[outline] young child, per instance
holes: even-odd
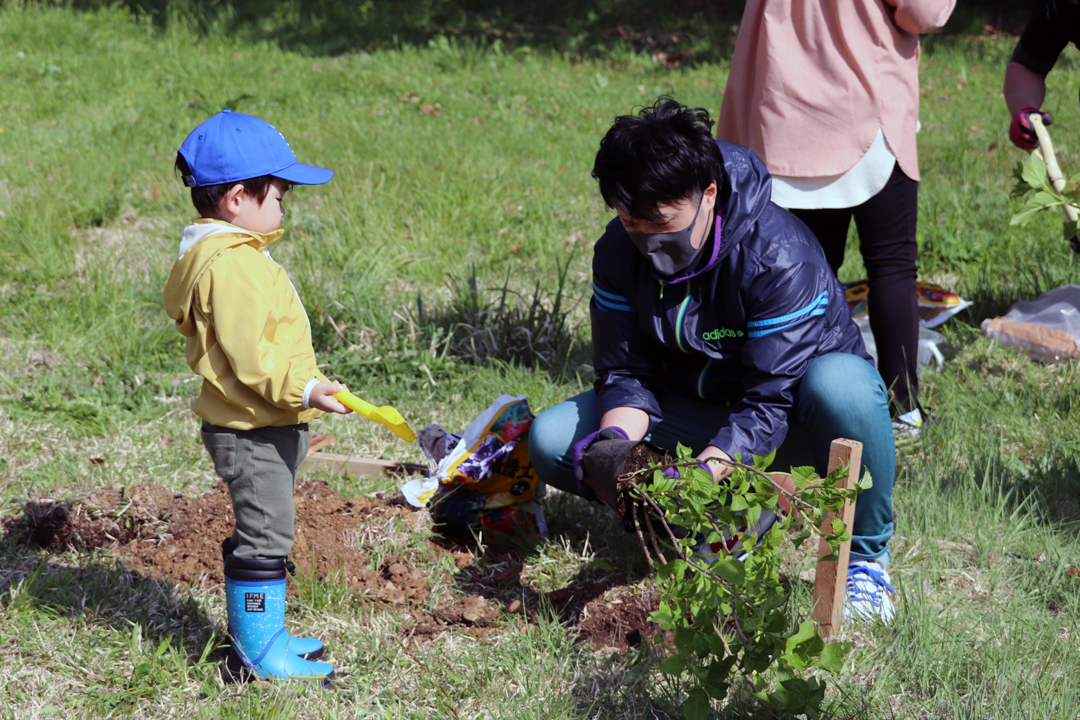
[[[203,379],[201,394],[192,409],[202,420],[202,440],[220,477],[227,483],[235,515],[234,535],[222,542],[230,643],[226,669],[234,679],[303,677],[328,683],[335,674],[331,665],[319,662],[325,651],[317,639],[292,637],[284,628],[286,572],[295,570],[287,559],[295,538],[293,493],[297,472],[311,442],[307,423],[326,412],[349,413],[332,395],[345,388],[329,381],[317,368],[307,314],[284,269],[272,260],[266,246],[281,237],[282,197],[292,184],[317,185],[330,181],[333,171],[298,163],[288,143],[272,125],[258,118],[225,110],[199,125],[181,145],[175,162],[200,217],[183,230],[178,254],[164,293],[166,311],[186,340],[186,360]]]

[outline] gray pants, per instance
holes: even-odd
[[[268,427],[247,431],[227,429],[204,422],[202,426],[202,441],[213,461],[217,473],[227,484],[232,502],[235,519],[235,527],[232,539],[236,544],[235,556],[239,558],[273,558],[288,556],[295,541],[295,508],[293,497],[297,473],[310,445],[310,434],[307,423],[283,427]]]

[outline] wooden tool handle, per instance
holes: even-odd
[[[1030,113],[1029,118],[1039,142],[1039,148],[1034,152],[1039,152],[1046,164],[1048,177],[1055,192],[1062,195],[1066,188],[1066,179],[1057,161],[1055,151],[1042,117],[1041,113]],[[1080,215],[1076,206],[1069,204],[1064,204],[1063,209],[1069,222],[1076,222]]]

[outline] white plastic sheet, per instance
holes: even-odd
[[[1017,347],[1033,358],[1046,362],[1065,362],[1078,355],[1076,345],[1080,345],[1080,284],[1071,284],[1051,290],[1032,300],[1015,303],[1001,319],[1014,323],[1024,323],[1028,327],[1010,332],[1008,328],[999,328],[999,321],[984,320],[981,327],[986,334],[1008,346]],[[1072,338],[1072,345],[1067,341]]]

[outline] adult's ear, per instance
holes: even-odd
[[[702,195],[703,201],[707,208],[710,210],[716,207],[719,196],[719,188],[717,180],[713,180],[709,186],[703,191]]]

